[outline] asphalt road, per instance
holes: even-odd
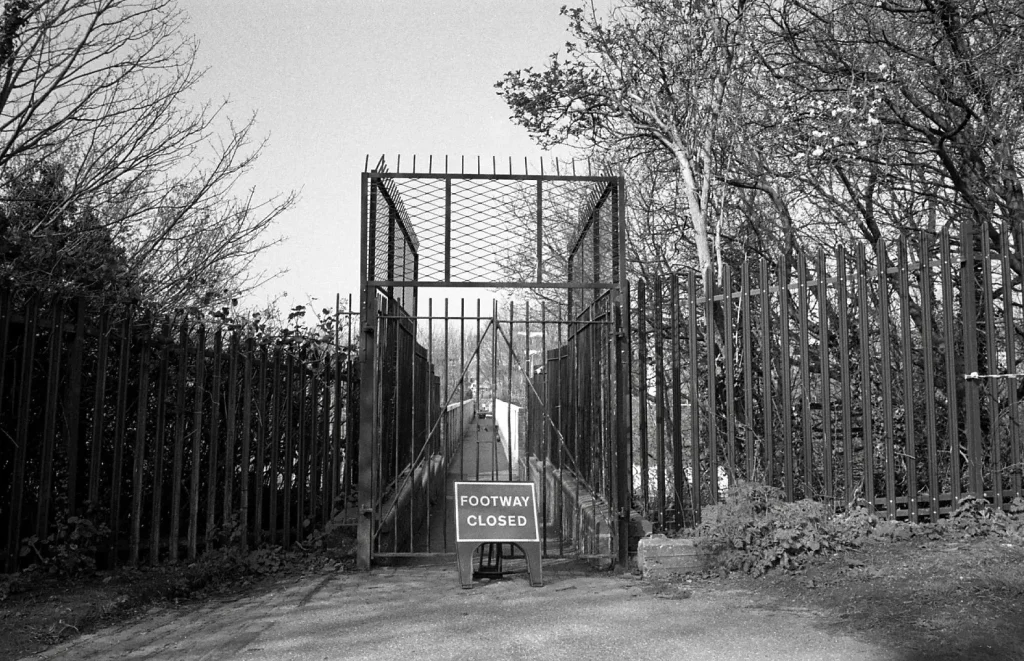
[[[331,572],[294,578],[268,593],[177,609],[153,609],[138,621],[93,633],[51,649],[30,659],[264,660],[403,659],[585,659],[589,661],[649,659],[699,659],[704,660],[787,659],[868,661],[897,660],[900,656],[867,641],[832,633],[827,618],[809,610],[768,608],[746,593],[697,587],[692,593],[653,590],[651,585],[629,575],[589,572],[582,565],[552,561],[544,566],[545,587],[531,588],[524,574],[493,581],[478,581],[470,591],[459,588],[454,564],[378,569],[367,573]]]

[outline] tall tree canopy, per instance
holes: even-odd
[[[652,0],[623,0],[604,15],[591,4],[563,10],[572,37],[563,54],[552,55],[545,66],[509,72],[497,85],[517,121],[544,144],[568,144],[626,166],[642,184],[630,192],[646,223],[643,232],[673,232],[693,247],[677,251],[659,270],[693,266],[704,271],[715,259],[724,262],[750,252],[783,260],[800,246],[837,245],[858,237],[872,241],[905,229],[933,229],[965,219],[1004,220],[1017,227],[1024,218],[1020,163],[1024,150],[1024,7],[1012,0]],[[637,260],[646,266],[664,261],[664,243],[634,238]]]

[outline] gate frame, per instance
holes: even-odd
[[[608,291],[612,299],[614,317],[616,376],[615,414],[616,462],[611,476],[613,501],[610,506],[616,517],[614,546],[619,564],[624,565],[628,562],[628,535],[632,493],[631,420],[631,384],[629,366],[629,295],[626,274],[626,191],[624,175],[515,174],[415,173],[415,159],[412,172],[388,172],[383,156],[372,171],[367,166],[361,176],[360,255],[360,402],[358,484],[359,515],[357,529],[357,569],[370,570],[373,558],[373,494],[374,447],[378,443],[379,430],[376,422],[378,289],[405,287],[413,289],[413,318],[420,288],[446,288],[547,289]],[[453,180],[537,181],[537,272],[535,281],[487,281],[451,282],[450,275],[451,184]],[[418,257],[415,253],[414,280],[376,280],[368,273],[370,244],[369,227],[370,202],[369,193],[373,181],[395,179],[442,179],[447,180],[445,206],[446,240],[445,245],[446,281],[425,281],[418,280]],[[605,183],[611,187],[610,200],[617,224],[617,237],[611,282],[573,283],[544,281],[542,248],[543,220],[542,184],[548,181]],[[589,226],[584,225],[567,250],[573,252]]]

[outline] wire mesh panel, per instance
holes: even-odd
[[[367,273],[372,275],[373,280],[392,282],[398,281],[405,282],[415,281],[417,277],[418,241],[408,213],[396,187],[391,180],[384,178],[374,178],[369,181],[369,206],[367,211],[366,226],[372,246],[368,253]],[[386,291],[389,298],[394,298],[407,311],[415,311],[414,290],[408,286],[395,288],[392,284]]]
[[[611,282],[619,273],[618,253],[613,248],[617,245],[619,228],[617,213],[617,203],[618,190],[610,184],[602,185],[592,185],[585,193],[586,203],[580,216],[568,259],[567,268],[567,278],[571,283]],[[570,306],[570,313],[591,307],[600,295],[599,290],[583,289]]]
[[[566,287],[608,289],[620,282],[617,202],[622,179],[614,176],[390,173],[382,161],[368,175],[370,191],[365,223],[367,229],[365,254],[372,256],[366,278],[372,285],[389,289],[427,286]],[[408,312],[415,313],[412,307],[406,291],[399,298]],[[569,256],[577,254],[574,273]]]

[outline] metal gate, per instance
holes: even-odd
[[[605,174],[554,173],[498,173],[495,161],[491,172],[451,172],[415,171],[391,173],[383,160],[362,174],[362,272],[359,438],[359,564],[368,568],[374,558],[454,552],[452,483],[467,480],[529,480],[537,485],[545,555],[602,555],[625,562],[630,494],[628,337],[626,333],[622,177]],[[484,288],[516,295],[484,303],[443,288]]]

